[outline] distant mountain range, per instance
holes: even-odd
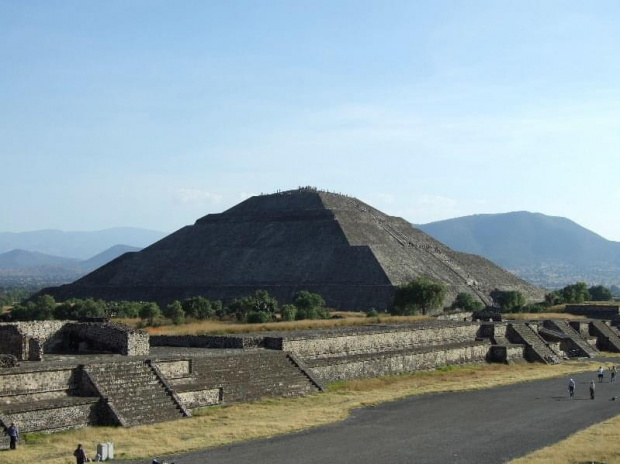
[[[593,284],[620,285],[620,243],[608,240],[566,218],[548,216],[540,213],[520,212],[474,215],[415,226],[452,248],[459,251],[481,255],[527,280],[538,285],[548,288],[556,288],[580,280]]]
[[[14,250],[23,250],[42,253],[58,257],[82,260],[88,259],[119,244],[125,244],[129,246],[143,248],[163,238],[168,233],[138,228],[121,227],[95,231],[76,231],[42,230],[16,233],[8,232],[0,232],[0,254]]]
[[[0,284],[10,284],[15,285],[20,283],[33,285],[38,282],[42,284],[51,283],[65,283],[70,282],[98,268],[127,252],[138,251],[142,248],[124,245],[116,245],[86,260],[81,260],[50,255],[34,251],[21,250],[19,249],[0,254]]]
[[[43,230],[18,233],[0,232],[0,287],[27,287],[32,288],[69,283],[129,251],[137,251],[159,240],[168,234],[162,232],[137,228],[113,228],[104,230],[88,232],[68,232],[56,230]]]

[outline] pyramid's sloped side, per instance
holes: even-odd
[[[484,291],[489,293],[495,289],[504,290],[513,290],[520,291],[529,301],[536,302],[543,301],[545,296],[545,290],[535,286],[523,280],[491,262],[481,256],[457,252],[452,252],[453,259],[459,262],[463,268],[467,268],[470,273]]]
[[[267,289],[284,302],[290,302],[297,292],[304,289],[319,291],[331,306],[345,309],[380,307],[379,302],[390,301],[391,283],[368,246],[351,246],[332,212],[323,209],[289,213],[273,212],[211,215],[201,219],[193,226],[186,227],[146,249],[95,271],[72,285],[62,287],[54,293],[62,298],[92,296],[109,299],[153,299],[163,301],[202,294],[208,297],[227,300],[252,293],[258,289]]]
[[[153,300],[162,303],[198,295],[225,300],[249,295],[259,289],[266,289],[284,303],[292,301],[297,292],[304,289],[321,293],[331,307],[344,309],[386,308],[390,305],[395,287],[423,275],[447,284],[448,294],[445,303],[450,304],[458,292],[466,291],[489,303],[492,289],[520,290],[533,300],[542,298],[542,291],[524,282],[484,259],[455,252],[400,218],[391,217],[354,198],[306,189],[251,198],[220,214],[208,215],[141,251],[118,259],[72,284],[48,291],[60,299],[72,297],[93,297],[109,299]]]

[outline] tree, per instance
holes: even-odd
[[[257,290],[254,295],[234,300],[228,305],[227,313],[234,313],[238,321],[247,321],[248,314],[251,312],[261,312],[269,315],[270,320],[274,318],[275,314],[278,309],[278,300],[270,296],[268,292],[264,290]]]
[[[185,312],[183,308],[181,303],[176,299],[174,302],[166,306],[165,310],[163,312],[164,316],[170,319],[173,323],[173,324],[177,325],[181,324],[185,322]]]
[[[288,305],[283,305],[280,311],[282,321],[294,321],[296,317],[297,309],[294,305],[286,304]]]
[[[476,299],[470,294],[465,292],[460,292],[457,296],[451,307],[454,309],[461,309],[468,312],[476,312],[481,310],[484,308],[484,304]]]
[[[182,302],[182,307],[186,315],[198,319],[207,319],[214,316],[215,312],[212,308],[211,302],[207,299],[201,296],[189,298]]]
[[[585,301],[590,299],[590,293],[589,295],[587,284],[584,282],[578,282],[574,284],[564,287],[561,291],[563,298],[565,303],[582,303]]]
[[[590,301],[610,301],[614,298],[610,289],[602,285],[598,285],[596,286],[591,286],[588,290],[590,297]]]
[[[427,314],[436,309],[440,308],[445,297],[446,289],[444,285],[440,283],[432,281],[425,277],[418,277],[412,281],[397,288],[395,292],[392,313],[399,315]]]
[[[139,317],[144,320],[148,320],[148,325],[153,325],[154,319],[161,315],[161,311],[159,307],[156,303],[152,302],[148,302],[143,304],[139,311]]]
[[[502,291],[497,289],[490,293],[495,305],[497,305],[502,313],[518,312],[520,310],[527,304],[527,301],[522,293],[518,291]]]
[[[321,295],[304,290],[298,293],[294,300],[294,305],[296,309],[295,320],[311,319],[325,319],[329,318],[329,314],[325,307],[325,301]]]

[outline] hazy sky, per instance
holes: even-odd
[[[356,196],[391,214],[419,223],[471,214],[525,210],[568,217],[609,239],[620,240],[620,8],[619,1],[372,1],[114,1],[36,1],[0,0],[0,232],[40,229],[89,230],[129,225],[171,232],[208,213],[222,211],[252,194],[311,185]]]

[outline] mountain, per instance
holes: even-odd
[[[120,243],[135,247],[143,248],[163,238],[166,234],[162,232],[138,228],[129,228],[125,227],[83,232],[52,230],[42,230],[16,233],[10,232],[0,232],[0,254],[13,250],[18,249],[42,253],[59,257],[80,259],[84,260]]]
[[[0,254],[0,270],[11,270],[22,271],[30,269],[45,270],[43,269],[54,270],[67,270],[71,269],[76,270],[79,266],[79,260],[54,256],[38,252],[34,252],[17,249],[4,253]]]
[[[127,252],[136,252],[141,250],[141,248],[137,247],[119,244],[112,247],[86,260],[80,262],[80,268],[87,272],[90,272],[100,267],[117,258]]]
[[[522,291],[530,300],[540,300],[545,295],[542,290],[518,278],[479,256],[455,252],[400,218],[392,217],[354,198],[306,188],[267,195],[254,196],[222,213],[207,215],[139,252],[125,254],[72,284],[44,290],[60,300],[91,297],[112,300],[138,300],[164,303],[199,295],[212,299],[228,300],[249,295],[260,289],[266,289],[282,303],[291,302],[301,289],[321,293],[330,307],[349,310],[389,307],[396,287],[422,275],[444,283],[448,289],[445,303],[451,304],[458,292],[466,292],[483,301],[490,302],[489,294],[495,289]]]
[[[479,254],[533,283],[549,288],[555,288],[580,280],[593,284],[620,285],[620,243],[608,240],[566,218],[522,211],[499,214],[485,214],[469,216],[441,221],[415,226],[457,251]]]
[[[18,287],[29,286],[40,287],[46,285],[57,285],[73,281],[127,252],[139,252],[140,248],[124,245],[116,245],[86,260],[59,257],[34,251],[14,250],[0,254],[0,286]]]

